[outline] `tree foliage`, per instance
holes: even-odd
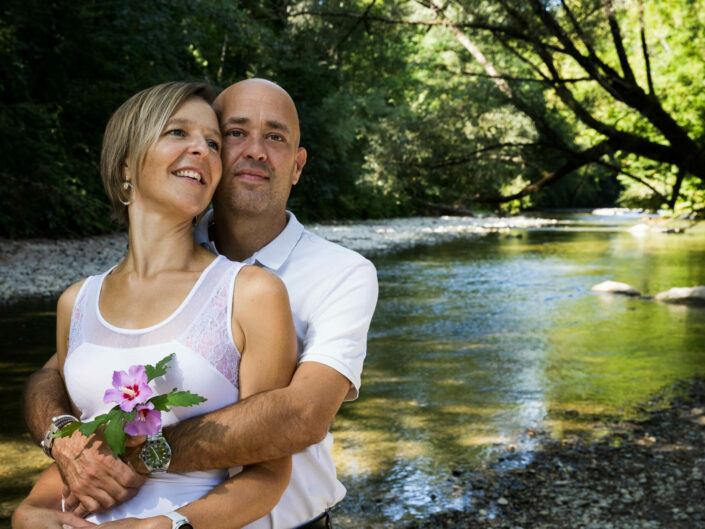
[[[101,0],[47,2],[7,0],[0,11],[1,82],[0,125],[5,192],[0,200],[0,234],[7,236],[86,234],[111,230],[98,172],[98,155],[103,129],[112,111],[131,94],[148,86],[173,79],[206,80],[220,88],[245,77],[262,76],[278,82],[292,94],[300,112],[303,144],[310,150],[303,181],[292,193],[291,207],[306,219],[369,217],[436,212],[464,212],[479,207],[569,207],[620,203],[649,208],[669,207],[677,212],[702,211],[705,205],[705,92],[700,88],[705,74],[705,10],[691,0],[409,0],[389,3],[378,0],[303,1],[273,0],[116,2]]]

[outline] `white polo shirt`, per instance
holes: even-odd
[[[243,262],[266,268],[281,278],[288,290],[298,343],[298,362],[315,361],[338,371],[350,381],[350,389],[345,401],[357,398],[366,350],[367,333],[377,300],[378,290],[376,270],[371,262],[355,252],[328,241],[307,231],[291,212],[287,212],[288,222],[284,230],[271,242]],[[270,514],[248,525],[246,529],[289,529],[309,521],[344,498],[346,490],[338,480],[331,452],[333,438],[329,432],[323,441],[293,455],[291,480],[280,501]],[[196,242],[217,254],[217,249],[209,237],[208,228],[213,220],[213,212],[209,211],[194,232]]]

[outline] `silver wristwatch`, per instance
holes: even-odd
[[[148,435],[145,443],[140,452],[139,456],[145,465],[149,472],[154,473],[166,472],[169,466],[172,454],[171,449],[168,443],[160,430],[156,435]]]
[[[193,526],[186,517],[175,511],[170,512],[163,515],[166,516],[172,520],[172,524],[171,529],[194,529]]]
[[[52,453],[52,449],[55,433],[68,424],[79,421],[80,420],[71,415],[60,415],[52,418],[52,424],[40,444],[45,454],[49,457],[53,459]]]

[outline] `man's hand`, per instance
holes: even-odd
[[[98,434],[87,438],[77,431],[71,437],[54,439],[52,451],[66,487],[64,491],[65,508],[78,516],[83,517],[91,513],[101,512],[120,504],[136,495],[139,489],[146,480],[146,476],[140,474],[121,460],[116,459],[105,441]],[[138,443],[144,439],[128,439],[127,444]]]

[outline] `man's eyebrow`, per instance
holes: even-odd
[[[167,121],[166,125],[178,124],[181,125],[190,125],[194,123],[193,121],[185,118],[171,118]],[[220,131],[211,127],[207,127],[207,130],[211,133],[216,134],[214,135],[220,136]]]
[[[291,133],[290,128],[284,123],[280,121],[274,120],[268,120],[264,123],[268,128],[282,131],[286,133]],[[228,125],[241,125],[250,123],[250,119],[246,117],[232,116],[227,119],[223,121],[222,126],[224,127]]]
[[[270,128],[283,131],[284,132],[289,133],[290,131],[289,127],[284,123],[279,121],[273,120],[268,120],[267,122],[266,120],[266,125]]]
[[[249,118],[245,117],[229,117],[229,118],[225,120],[222,122],[222,126],[224,126],[232,124],[245,124],[249,122]]]

